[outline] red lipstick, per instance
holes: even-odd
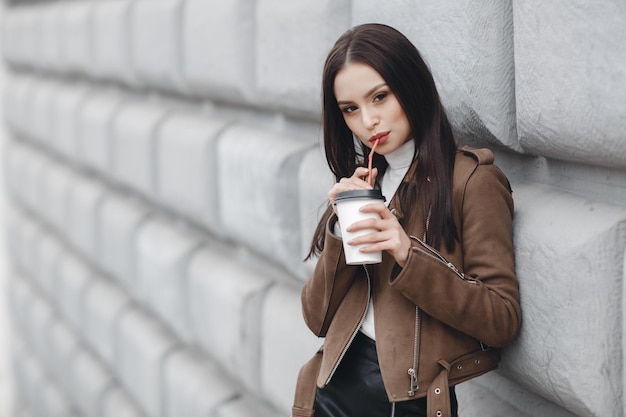
[[[386,132],[381,132],[374,135],[369,138],[369,141],[372,142],[378,141],[380,145],[386,141],[388,134],[389,136],[390,131],[384,131]]]

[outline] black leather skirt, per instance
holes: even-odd
[[[383,383],[377,357],[375,341],[359,331],[328,385],[324,388],[317,390],[315,402],[315,417],[391,417],[427,417],[427,401],[426,397],[408,401],[399,402],[395,404],[395,410],[389,401]],[[452,416],[457,417],[457,411],[458,405],[454,389],[452,386],[450,393]]]

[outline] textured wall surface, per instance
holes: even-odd
[[[431,67],[460,143],[494,148],[498,164],[514,184],[517,269],[523,302],[523,327],[519,338],[503,352],[501,369],[457,387],[463,416],[577,417],[621,416],[625,413],[623,289],[626,255],[626,5],[620,0],[598,2],[525,0],[504,2],[457,0],[442,2],[335,0],[297,2],[278,0],[104,0],[7,2],[1,27],[7,82],[3,92],[5,125],[10,133],[4,141],[3,167],[10,201],[7,237],[11,267],[9,299],[14,326],[13,373],[18,393],[13,416],[115,417],[288,416],[297,371],[322,343],[307,330],[301,317],[299,291],[314,262],[302,262],[332,179],[320,148],[319,102],[322,61],[338,35],[354,24],[375,21],[398,27],[417,45]]]

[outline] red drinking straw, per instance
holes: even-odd
[[[379,139],[376,139],[368,157],[368,166],[369,172],[367,176],[367,181],[369,185],[373,187],[373,176],[371,175],[372,171],[372,163],[374,152],[379,142]]]

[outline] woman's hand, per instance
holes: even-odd
[[[362,189],[372,189],[373,187],[366,181],[363,179],[369,174],[369,169],[365,167],[358,167],[350,178],[343,178],[331,188],[328,194],[328,198],[336,214],[335,200],[340,192]],[[373,177],[372,182],[374,182],[377,174],[378,173],[377,168],[372,168],[372,175]]]
[[[348,244],[356,245],[366,243],[367,245],[360,249],[363,253],[374,252],[381,250],[387,250],[402,268],[405,264],[411,244],[410,239],[402,228],[397,219],[383,203],[375,203],[364,206],[361,211],[371,213],[378,213],[381,219],[369,219],[357,222],[349,226],[348,231],[353,232],[363,229],[374,229],[378,231],[350,240]],[[332,187],[327,195],[336,214],[334,202],[338,193],[351,190],[364,189],[372,189],[371,185],[363,179],[368,175],[369,171],[367,167],[358,167],[351,177],[342,179]],[[372,168],[373,183],[378,173],[376,168]]]
[[[367,244],[359,250],[365,253],[375,252],[382,250],[388,251],[394,258],[400,267],[404,267],[406,262],[411,245],[411,240],[399,223],[395,215],[386,207],[384,203],[372,203],[362,207],[360,211],[368,213],[377,213],[381,219],[376,219],[372,218],[356,222],[349,226],[347,231],[352,232],[356,232],[363,229],[375,229],[377,231],[349,240],[348,244],[352,245]]]

